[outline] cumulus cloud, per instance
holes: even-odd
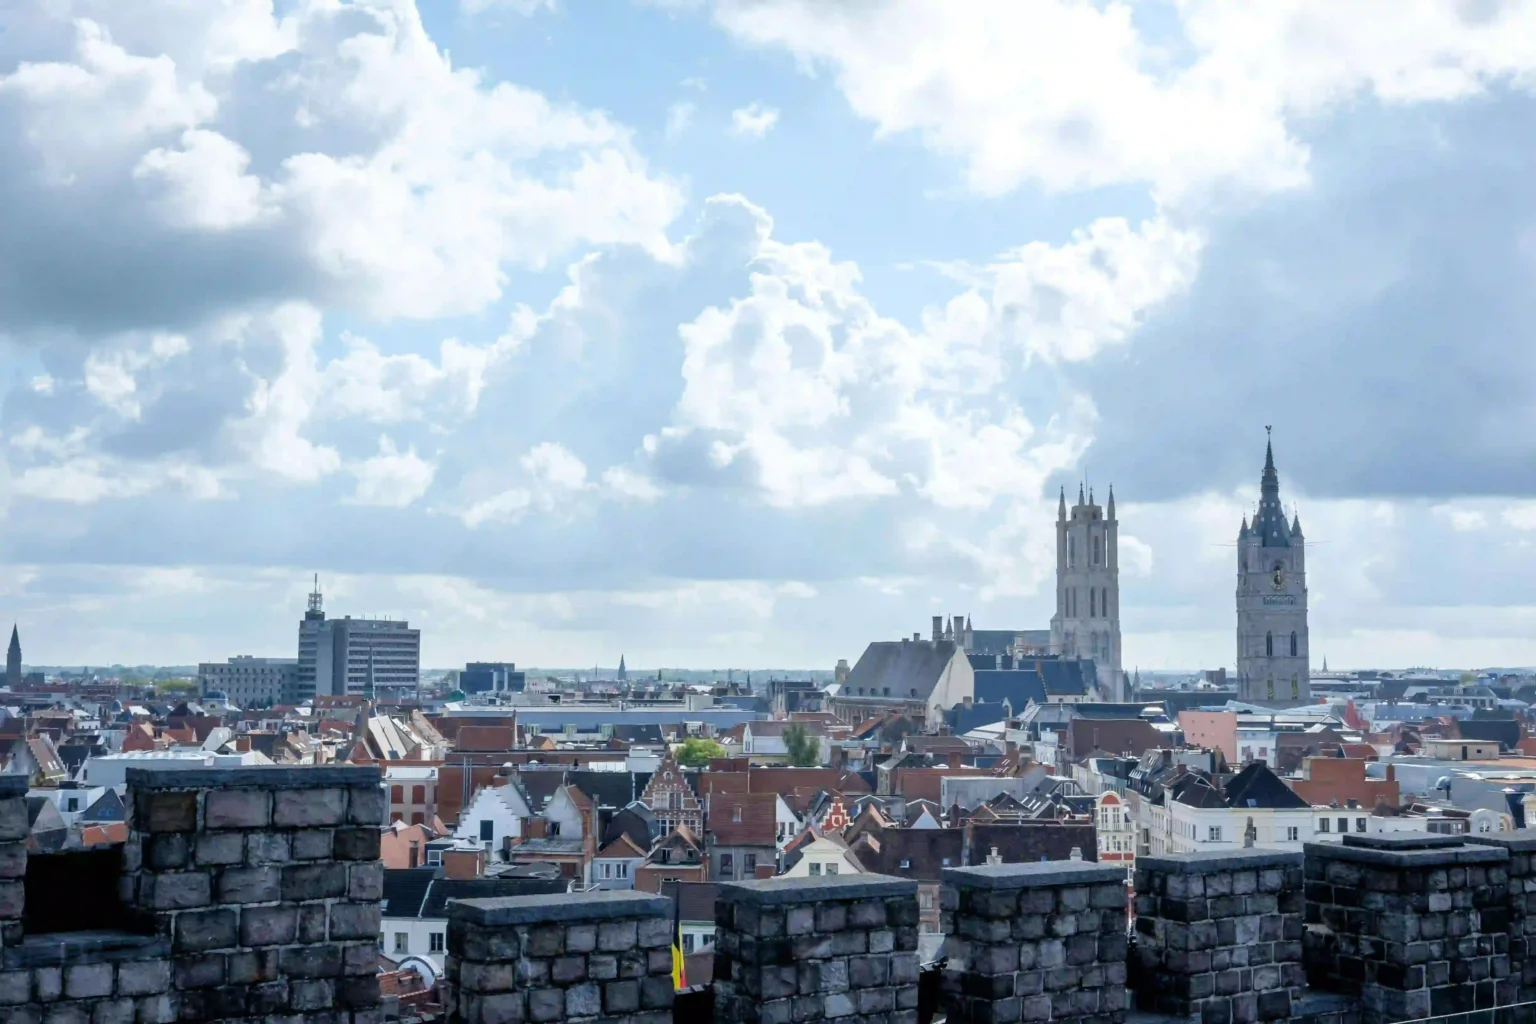
[[[732,111],[731,120],[733,134],[740,136],[757,139],[763,138],[777,125],[780,115],[777,109],[754,102],[746,106]]]
[[[1353,5],[1347,12],[1324,0],[1265,4],[1214,0],[1154,5],[1141,16],[1130,4],[1032,3],[988,0],[962,5],[935,5],[919,0],[833,5],[814,0],[717,0],[714,18],[744,44],[788,50],[810,69],[829,68],[852,109],[884,135],[915,133],[931,147],[962,160],[970,188],[994,196],[1031,182],[1053,191],[1145,183],[1169,200],[1200,197],[1200,189],[1228,184],[1261,192],[1292,188],[1309,180],[1308,148],[1290,129],[1292,117],[1313,116],[1363,94],[1388,103],[1453,100],[1481,93],[1497,82],[1536,82],[1536,9],[1520,4],[1426,4],[1409,7],[1382,0]],[[1155,18],[1172,22],[1172,38],[1153,37],[1142,27]]]
[[[397,508],[406,507],[422,497],[430,487],[435,471],[435,464],[417,455],[415,448],[401,451],[390,437],[380,436],[378,454],[349,467],[358,482],[352,500],[358,504]]]

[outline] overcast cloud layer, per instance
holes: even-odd
[[[1536,0],[1107,3],[919,0],[471,1],[423,0],[51,0],[6,8],[0,39],[0,618],[19,620],[30,663],[191,662],[244,653],[290,655],[310,573],[320,572],[333,613],[404,615],[422,626],[428,665],[501,658],[523,663],[823,667],[944,614],[970,613],[977,627],[1038,628],[1047,623],[1056,489],[1114,484],[1121,508],[1125,658],[1148,669],[1231,662],[1234,534],[1257,491],[1265,424],[1274,424],[1284,494],[1307,526],[1315,651],[1333,666],[1535,664],[1536,370],[1526,338],[1535,294]]]

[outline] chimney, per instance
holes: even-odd
[[[998,847],[992,846],[986,860],[987,865],[998,865],[1002,864],[1002,859],[1000,855]]]
[[[442,857],[442,863],[445,879],[465,880],[483,877],[486,861],[484,848],[444,850]]]
[[[943,617],[935,614],[932,618],[932,638],[935,643],[943,639],[943,634],[944,630],[943,623]]]
[[[965,638],[965,619],[963,615],[958,615],[952,617],[952,626],[953,638],[957,645],[963,645]]]
[[[1068,859],[1072,861],[1081,861],[1083,856],[1081,847],[1074,846],[1071,849]]]

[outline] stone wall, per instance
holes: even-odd
[[[377,767],[268,767],[225,770],[128,769],[129,837],[124,850],[123,899],[142,916],[147,931],[171,944],[170,996],[182,1020],[211,1021],[234,1018],[280,1021],[297,1019],[328,1024],[369,1024],[378,1019],[379,989],[377,969],[382,871],[378,849],[385,804]]]
[[[1495,846],[1464,844],[1460,837],[1400,833],[1393,835],[1349,835],[1342,844],[1305,844],[1306,911],[1305,958],[1308,978],[1313,987],[1358,995],[1364,1024],[1381,1024],[1488,1008],[1513,1002],[1517,985],[1510,977],[1508,887],[1509,850]]]
[[[960,1024],[1010,1024],[1017,1021],[1070,1021],[1120,1023],[1126,1013],[1127,898],[1124,867],[1059,861],[949,869],[942,874],[947,889],[953,890],[953,930],[946,940],[942,1003],[950,1020]]]
[[[599,891],[552,897],[548,895],[461,900],[450,903],[444,985],[449,1024],[499,1024],[576,1021],[633,1024],[671,1024],[674,993],[672,977],[672,901],[663,897],[624,891]]]
[[[1247,1024],[1290,1019],[1305,984],[1302,941],[1304,900],[1302,853],[1250,850],[1139,857],[1136,866],[1136,943],[1131,975],[1139,1009],[1200,1019],[1205,1024]]]
[[[714,957],[714,1018],[717,1024],[786,1024],[835,1018],[846,1024],[916,1024],[918,999],[918,910],[916,882],[879,875],[837,875],[722,884],[717,904],[717,936]]]
[[[1467,837],[1470,843],[1501,848],[1508,852],[1505,907],[1508,912],[1508,951],[1510,963],[1510,981],[1514,987],[1513,999],[1517,1002],[1536,1002],[1536,829],[1526,829],[1502,834],[1475,834]],[[1487,928],[1490,922],[1482,921],[1483,927]]]

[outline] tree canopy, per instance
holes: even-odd
[[[683,742],[676,750],[676,759],[680,765],[699,768],[706,767],[711,759],[717,759],[726,757],[726,752],[720,744],[710,739],[699,737],[691,737]]]
[[[783,736],[786,749],[791,765],[798,767],[811,767],[820,765],[821,761],[819,740],[809,734],[805,726],[797,723],[785,729]]]

